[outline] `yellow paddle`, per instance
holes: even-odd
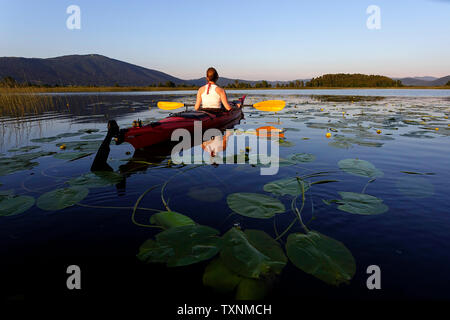
[[[285,107],[286,103],[285,101],[281,100],[269,100],[265,101],[259,102],[253,105],[254,108],[261,111],[276,112],[280,111]]]
[[[184,103],[176,102],[159,101],[157,104],[157,107],[164,110],[172,110],[180,108],[185,106]]]

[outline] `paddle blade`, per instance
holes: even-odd
[[[158,108],[165,110],[172,110],[177,109],[181,107],[184,107],[184,104],[179,102],[169,102],[161,101],[157,103]]]
[[[282,130],[273,126],[263,126],[256,129],[256,135],[259,137],[269,137],[276,136],[274,137],[284,138],[284,134]]]
[[[258,110],[263,111],[276,112],[280,111],[285,107],[286,103],[285,101],[281,100],[269,100],[265,101],[259,102],[252,106]]]

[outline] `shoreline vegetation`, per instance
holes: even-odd
[[[306,81],[297,80],[293,81],[273,84],[265,80],[260,81],[252,84],[248,82],[235,80],[235,81],[222,86],[228,90],[289,89],[306,90],[311,89],[318,90],[341,89],[450,89],[450,81],[442,86],[404,86],[400,80],[394,80],[388,77],[377,75],[351,74],[325,74],[325,75]],[[79,92],[122,92],[145,91],[174,91],[197,90],[200,86],[191,84],[187,82],[179,84],[169,81],[165,83],[152,84],[147,86],[128,86],[116,84],[112,86],[84,85],[69,85],[47,84],[29,82],[25,83],[21,83],[9,76],[7,76],[0,80],[0,94],[7,94],[21,93],[30,94],[38,93]]]

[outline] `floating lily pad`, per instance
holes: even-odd
[[[369,162],[364,160],[354,159],[347,159],[343,160],[340,160],[338,163],[339,168],[347,173],[359,176],[372,178],[376,178],[381,177],[384,175],[382,171],[378,170],[374,165]]]
[[[71,187],[67,188],[56,189],[52,191],[45,193],[38,198],[36,203],[38,207],[44,210],[53,211],[60,210],[74,205],[84,199],[88,195],[89,191],[87,188],[79,187]]]
[[[238,300],[261,300],[265,298],[269,291],[270,287],[267,281],[257,279],[253,279],[244,278],[238,285],[235,298]]]
[[[22,213],[26,211],[34,205],[35,201],[34,197],[28,196],[2,196],[0,199],[0,216],[10,216]]]
[[[30,140],[31,142],[40,143],[45,143],[54,141],[60,138],[56,137],[58,136],[54,136],[52,137],[45,137],[32,139]]]
[[[279,146],[282,147],[291,147],[295,145],[295,143],[294,142],[282,139],[279,139]]]
[[[204,202],[216,202],[222,199],[223,197],[223,192],[218,188],[210,187],[212,188],[197,187],[194,187],[190,188],[187,194],[190,197],[196,200]]]
[[[8,152],[28,152],[32,150],[40,148],[40,146],[25,146],[21,147],[8,150]]]
[[[36,152],[21,154],[14,156],[13,159],[23,161],[29,161],[37,159],[43,157],[52,155],[56,153],[57,152],[43,151],[38,151],[40,152]]]
[[[232,292],[242,280],[243,278],[234,272],[227,268],[220,257],[210,262],[206,268],[203,277],[203,285],[210,287],[219,292],[223,293]]]
[[[123,176],[119,173],[104,171],[98,171],[94,172],[88,173],[76,178],[69,180],[68,183],[72,186],[81,186],[90,188],[101,187],[118,184],[123,180]]]
[[[311,231],[306,234],[296,233],[290,234],[287,239],[286,248],[287,254],[292,263],[298,268],[307,273],[312,275],[328,284],[335,285],[349,282],[354,276],[356,269],[355,261],[350,251],[346,248],[344,244],[336,240],[314,231]]]
[[[388,211],[388,206],[385,205],[382,200],[376,197],[366,194],[350,192],[338,192],[342,199],[343,200],[332,200],[327,203],[334,202],[338,204],[338,209],[347,212],[355,214],[365,215],[369,215],[380,214]]]
[[[428,180],[422,177],[412,176],[407,176],[398,179],[396,183],[397,188],[403,195],[414,198],[426,198],[432,196],[434,193],[434,187],[432,183]]]
[[[67,160],[72,161],[77,160],[91,155],[94,153],[78,152],[62,152],[54,155],[54,159],[55,158],[63,160]]]
[[[77,131],[81,133],[87,133],[89,134],[101,131],[98,129],[81,129]]]
[[[287,157],[288,160],[290,160],[294,161],[298,163],[304,163],[313,162],[316,158],[316,156],[312,154],[306,153],[295,153],[297,154],[292,154]]]
[[[236,228],[232,228],[223,237],[224,244],[221,253],[221,258],[226,267],[232,271],[242,276],[250,278],[259,278],[263,275],[271,273],[279,274],[286,264],[287,260],[279,243],[263,231],[257,230],[247,230],[244,232]]]
[[[221,243],[221,239],[217,237],[218,231],[210,227],[198,225],[188,225],[168,229],[156,235],[156,240],[147,240],[140,248],[137,257],[142,261],[149,263],[166,263],[168,267],[173,267],[189,265],[212,258],[220,251]]]
[[[276,180],[271,182],[264,185],[264,191],[272,193],[276,195],[282,196],[286,195],[297,196],[302,193],[302,184],[304,192],[305,192],[309,189],[310,185],[302,180],[296,177],[292,178],[288,178]]]
[[[262,194],[252,193],[235,193],[228,195],[227,200],[228,206],[235,212],[244,216],[248,217],[265,219],[273,217],[276,214],[285,212],[285,208],[283,204],[277,199]]]
[[[61,142],[56,144],[57,148],[64,144],[66,148],[70,150],[76,150],[84,152],[95,151],[97,151],[100,146],[102,142],[101,140],[87,140],[83,141],[77,141]]]
[[[161,226],[166,229],[188,225],[195,225],[195,222],[190,218],[182,214],[176,212],[170,211],[163,211],[153,214],[150,219],[150,223]]]
[[[99,139],[104,137],[104,135],[98,134],[91,134],[89,135],[81,136],[80,139],[84,140],[88,140]]]
[[[57,139],[61,138],[72,137],[81,135],[85,132],[66,132],[68,133],[63,133],[59,134],[55,137],[59,138]]]
[[[17,172],[31,169],[40,164],[37,162],[32,162],[18,158],[13,157],[11,158],[1,158],[0,161],[0,176],[5,175],[11,174]]]

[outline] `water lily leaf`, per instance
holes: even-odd
[[[328,284],[335,285],[348,282],[353,278],[356,270],[356,264],[353,256],[343,243],[319,233],[315,231],[311,231],[306,234],[296,233],[290,234],[287,239],[286,248],[287,254],[291,262],[298,268],[307,273],[312,275]]]
[[[11,159],[22,161],[29,161],[37,159],[43,157],[55,154],[57,152],[44,151],[41,151],[37,152],[28,153],[16,155]]]
[[[343,160],[340,160],[338,163],[339,168],[347,173],[355,175],[364,177],[375,178],[381,177],[385,174],[374,166],[374,165],[367,161],[358,159],[347,159]]]
[[[168,267],[173,267],[189,265],[205,260],[209,259],[216,255],[220,250],[221,244],[221,239],[217,237],[218,231],[210,227],[198,225],[185,225],[187,226],[174,227],[166,230],[156,235],[156,241],[150,240],[146,241],[140,248],[137,257],[142,261],[149,263],[166,263]]]
[[[285,212],[285,208],[283,204],[277,199],[265,195],[254,193],[234,193],[227,196],[227,203],[230,208],[235,212],[241,215],[248,217],[265,219],[273,217],[276,214]]]
[[[171,227],[176,227],[188,225],[195,225],[195,222],[190,218],[182,214],[176,212],[170,211],[162,211],[152,215],[150,219],[150,223],[161,226],[166,229],[173,228]]]
[[[34,198],[30,196],[2,196],[0,199],[0,216],[10,216],[22,213],[24,212],[33,206],[35,202]]]
[[[292,154],[287,157],[288,160],[290,160],[294,161],[298,163],[306,163],[314,161],[316,158],[316,156],[312,154],[306,153],[295,153],[297,154]]]
[[[279,139],[279,146],[282,147],[291,147],[295,145],[295,143],[294,142],[282,139]]]
[[[232,292],[242,280],[243,278],[226,267],[222,261],[221,257],[215,259],[208,264],[203,275],[203,285],[210,287],[219,292],[223,293]]]
[[[54,155],[53,157],[58,159],[65,160],[73,161],[89,156],[93,154],[94,153],[78,152],[62,152]]]
[[[53,211],[60,210],[74,205],[84,199],[88,195],[89,191],[87,188],[79,187],[71,187],[67,188],[56,189],[52,191],[45,193],[38,198],[36,203],[38,207],[44,210]]]
[[[120,183],[123,179],[122,175],[118,173],[105,171],[97,171],[95,172],[88,173],[76,178],[75,177],[67,182],[72,186],[81,186],[91,188],[108,186],[113,185]]]
[[[385,205],[382,200],[376,197],[366,194],[350,192],[338,192],[342,199],[334,200],[338,205],[338,209],[347,212],[355,214],[365,215],[369,215],[380,214],[388,211],[388,206]]]
[[[270,286],[267,281],[255,279],[244,278],[238,285],[235,298],[238,300],[260,300],[264,299],[269,292]]]
[[[13,157],[11,158],[1,158],[0,161],[0,176],[14,173],[20,171],[31,169],[40,164],[37,162],[32,162],[18,158]]]
[[[298,178],[294,177],[295,178],[288,178],[276,180],[271,182],[264,185],[264,191],[269,192],[275,195],[282,196],[286,195],[297,196],[302,193],[302,183],[303,185],[303,189],[305,193],[310,187],[310,184]]]
[[[57,139],[61,138],[72,137],[81,135],[85,132],[66,132],[68,133],[63,133],[59,134],[55,137],[59,138]]]
[[[8,152],[28,152],[32,150],[40,148],[40,146],[25,146],[21,147],[8,150]]]
[[[75,141],[61,142],[56,144],[57,147],[59,147],[64,144],[66,148],[70,150],[76,150],[84,152],[95,151],[97,151],[102,142],[101,140],[87,140],[83,141]]]
[[[258,278],[262,275],[266,275],[270,273],[279,274],[286,264],[287,260],[278,242],[264,232],[259,230],[247,230],[244,232],[236,228],[231,228],[223,237],[224,244],[221,253],[221,258],[226,267],[239,275],[250,278]]]
[[[187,194],[190,197],[196,200],[204,202],[216,202],[222,199],[223,197],[223,192],[218,188],[210,187],[212,188],[197,187],[194,187],[190,188]]]
[[[58,136],[54,136],[52,137],[45,137],[33,139],[29,140],[32,142],[39,143],[45,143],[54,141],[60,138],[56,137]]]
[[[434,187],[432,183],[428,180],[422,177],[412,176],[408,176],[397,179],[396,186],[399,191],[406,196],[414,198],[426,198],[432,196],[434,193]]]
[[[79,138],[83,140],[88,140],[99,139],[105,137],[101,134],[92,134],[88,135],[82,136]]]

